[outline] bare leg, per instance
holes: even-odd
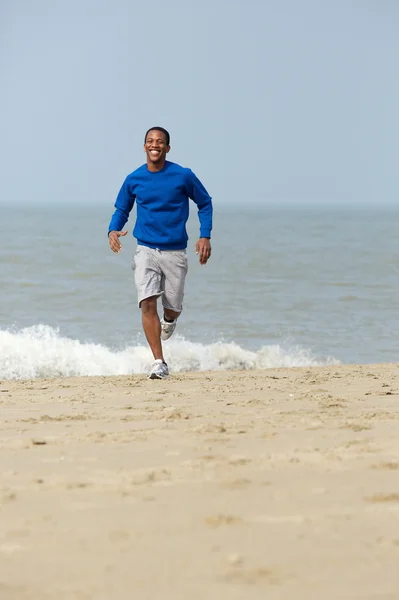
[[[143,329],[148,343],[153,354],[155,360],[159,359],[164,360],[160,335],[161,335],[161,326],[157,310],[157,296],[153,296],[142,301],[141,304]]]
[[[172,310],[165,308],[164,309],[164,318],[165,316],[168,321],[173,321],[179,317],[181,313],[180,312],[176,312]]]

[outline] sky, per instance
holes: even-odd
[[[256,205],[269,206],[343,206],[396,205],[399,191],[399,1],[391,0],[104,0],[0,0],[0,204],[69,204],[112,205],[126,175],[144,162],[143,135],[150,126],[161,125],[171,132],[170,160],[191,168],[208,189],[216,207]]]

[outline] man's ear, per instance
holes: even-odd
[[[166,153],[170,153],[169,152],[171,148],[170,146],[167,146]]]

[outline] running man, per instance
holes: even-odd
[[[213,209],[211,198],[202,184],[191,170],[166,160],[170,147],[170,135],[163,127],[153,127],[147,131],[144,141],[144,150],[146,154],[146,163],[127,176],[120,190],[115,203],[115,210],[110,223],[108,233],[110,247],[114,253],[120,252],[122,247],[120,239],[128,233],[123,228],[136,201],[137,215],[133,235],[137,240],[137,248],[134,258],[135,280],[138,296],[138,305],[142,312],[142,323],[144,332],[154,358],[154,364],[149,375],[149,379],[163,379],[170,374],[163,355],[162,342],[170,338],[176,327],[177,320],[182,312],[185,280],[188,268],[186,253],[188,239],[186,224],[189,214],[189,198],[197,204],[200,224],[200,236],[195,246],[200,264],[205,265],[211,255],[211,237]],[[162,296],[163,316],[159,319],[156,300]]]

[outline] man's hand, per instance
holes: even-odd
[[[196,254],[199,255],[199,261],[202,265],[206,264],[211,255],[211,244],[209,239],[207,238],[201,238],[197,241],[196,246]]]
[[[111,249],[114,253],[118,253],[121,251],[122,247],[121,242],[120,244],[119,238],[126,235],[129,232],[125,231],[111,231],[109,234],[109,244]]]

